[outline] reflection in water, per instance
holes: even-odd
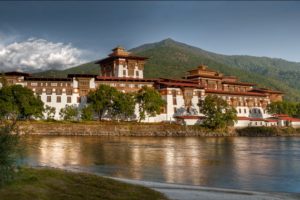
[[[25,148],[23,161],[31,165],[39,165],[82,170],[95,172],[110,176],[165,182],[231,188],[238,188],[254,190],[284,191],[287,192],[300,192],[300,138],[199,138],[195,137],[183,138],[115,137],[93,137],[33,136],[22,138]]]

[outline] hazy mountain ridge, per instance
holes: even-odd
[[[287,99],[300,101],[300,63],[287,61],[282,59],[274,58],[249,56],[243,55],[224,55],[211,52],[169,39],[168,39],[155,43],[145,44],[130,50],[132,52],[138,55],[150,57],[145,66],[145,77],[183,77],[188,69],[192,69],[201,64],[206,64],[211,68],[219,71],[227,75],[233,75],[238,77],[243,81],[256,83],[263,87],[268,87],[286,92]],[[99,74],[99,66],[91,62],[86,64],[85,64],[62,71],[50,71],[39,73],[36,75],[49,76],[65,76],[69,73],[80,73]]]

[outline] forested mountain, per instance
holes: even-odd
[[[223,55],[210,52],[169,39],[167,39],[156,43],[145,44],[130,50],[133,53],[138,55],[150,57],[145,66],[145,77],[180,77],[184,76],[186,71],[194,68],[201,64],[206,64],[211,68],[219,71],[227,75],[231,75],[239,77],[243,81],[256,83],[261,87],[268,87],[285,92],[287,100],[295,100],[300,101],[300,63],[286,61],[282,59],[262,57],[246,56],[235,55],[231,56]],[[64,76],[69,73],[85,73],[98,74],[100,68],[92,62],[62,71],[50,71],[39,73],[37,75],[50,76]]]

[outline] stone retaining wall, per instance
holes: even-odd
[[[200,127],[185,126],[169,124],[123,124],[125,123],[118,124],[92,123],[94,124],[74,123],[41,123],[35,122],[31,123],[20,123],[21,134],[40,135],[65,135],[80,136],[84,135],[89,136],[93,135],[100,136],[237,136],[233,130],[228,133],[215,131],[209,131]]]
[[[22,122],[20,124],[21,134],[40,135],[59,135],[82,136],[198,136],[211,137],[218,136],[216,137],[231,136],[245,136],[249,137],[253,136],[257,137],[276,136],[300,136],[300,129],[287,128],[267,127],[252,127],[240,129],[230,129],[227,131],[213,131],[197,126],[184,126],[172,124],[148,124],[126,123],[107,123],[103,122],[83,123],[72,123],[50,122]]]

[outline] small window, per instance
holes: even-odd
[[[47,102],[51,102],[51,96],[47,96]]]
[[[71,97],[67,97],[67,103],[71,103]]]
[[[72,89],[68,89],[67,91],[66,89],[66,94],[68,95],[72,95]]]
[[[126,76],[126,70],[123,70],[123,76]]]
[[[136,71],[136,77],[139,77],[139,71]]]
[[[241,113],[242,112],[240,108],[239,109],[239,113]]]
[[[52,89],[47,89],[46,92],[47,95],[51,95],[52,93]]]
[[[248,110],[244,109],[244,113],[247,113],[247,111]]]
[[[61,96],[57,96],[57,103],[61,103]]]
[[[60,89],[56,89],[56,95],[61,95],[62,94],[62,90]]]
[[[178,112],[177,111],[177,108],[175,106],[174,108],[174,113]]]

